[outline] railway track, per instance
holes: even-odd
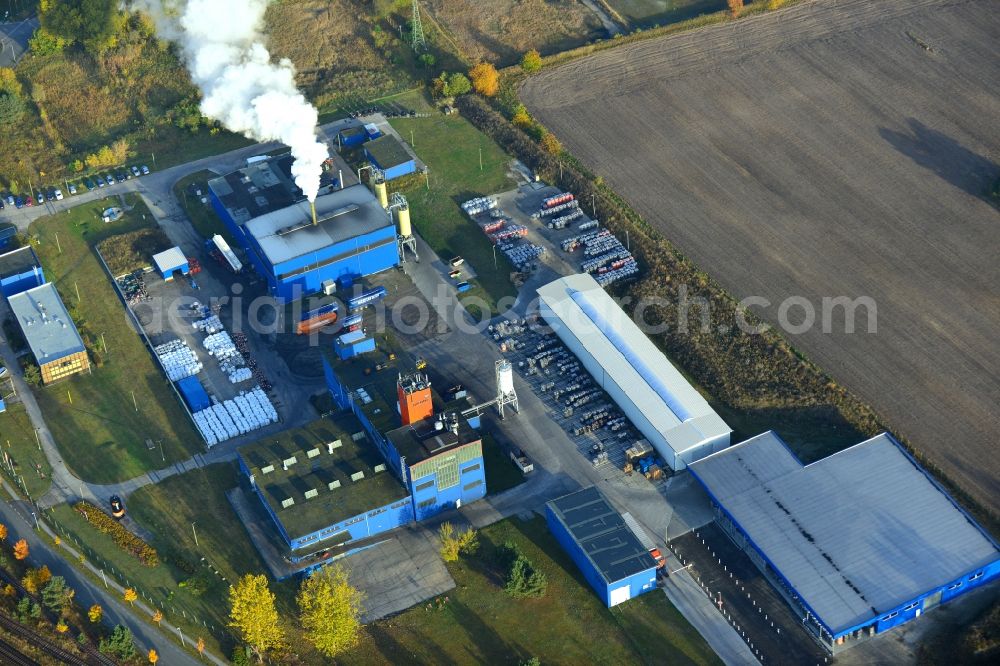
[[[33,666],[37,663],[20,653],[18,649],[0,638],[0,663],[7,664],[11,664],[15,666]]]
[[[0,629],[14,635],[19,636],[42,651],[66,664],[85,666],[116,666],[117,662],[97,651],[94,647],[89,645],[80,648],[87,654],[85,659],[67,651],[5,615],[0,614]],[[22,595],[27,595],[26,591],[19,581],[4,570],[0,570],[0,579],[9,583]],[[0,663],[29,664],[34,664],[34,661],[12,661],[4,648],[0,645]],[[7,644],[5,648],[16,649]],[[25,659],[19,654],[20,659]]]

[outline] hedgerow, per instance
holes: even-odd
[[[148,567],[155,567],[160,563],[157,551],[143,540],[128,530],[120,523],[95,505],[85,501],[78,501],[73,508],[80,514],[97,530],[110,536],[118,547],[134,556],[144,565]]]

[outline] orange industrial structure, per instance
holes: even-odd
[[[426,418],[433,416],[433,407],[431,389],[431,383],[426,375],[421,373],[416,373],[409,375],[400,375],[397,384],[398,401],[402,424],[407,425],[419,422]]]

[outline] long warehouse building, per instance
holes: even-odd
[[[776,434],[770,431],[692,464],[689,470],[711,495],[718,524],[742,547],[818,638],[833,653],[913,619],[947,601],[1000,576],[1000,548],[889,434],[883,434],[804,466]]]
[[[645,436],[670,468],[678,472],[694,461],[724,449],[729,445],[732,430],[679,371],[589,274],[578,274],[558,279],[538,289],[540,314],[641,433]]]

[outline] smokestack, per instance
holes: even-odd
[[[259,141],[279,141],[290,147],[294,161],[291,171],[294,181],[311,202],[318,194],[323,163],[329,156],[327,146],[317,138],[318,111],[296,87],[294,67],[288,59],[273,60],[265,45],[266,39],[263,33],[265,12],[272,0],[133,0],[131,7],[144,10],[155,19],[159,36],[180,45],[192,79],[202,93],[201,114],[219,121],[228,129]]]
[[[312,223],[314,226],[318,224],[315,203],[314,201],[310,201],[311,212],[312,216]]]

